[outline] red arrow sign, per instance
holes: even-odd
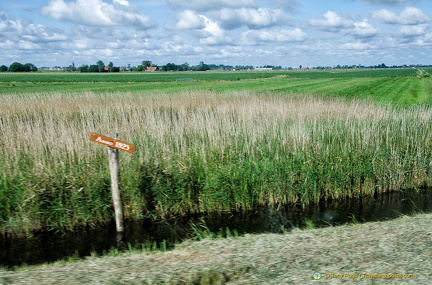
[[[104,145],[110,147],[125,151],[130,153],[134,153],[135,146],[109,137],[94,133],[90,133],[90,141],[96,142]]]

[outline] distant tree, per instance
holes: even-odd
[[[146,67],[150,67],[152,65],[152,61],[146,60],[144,61],[142,61],[142,65]]]
[[[104,69],[105,65],[102,60],[98,60],[96,64],[97,64],[98,70],[98,72],[104,72]],[[91,70],[90,72],[92,72]]]
[[[82,72],[89,72],[89,66],[84,64],[79,67],[78,68],[79,71]]]
[[[143,71],[144,70],[144,66],[143,65],[139,65],[136,67],[136,71]]]
[[[69,71],[73,71],[72,72],[77,70],[77,69],[73,63],[72,64],[71,66],[70,64],[67,70]]]
[[[4,65],[1,65],[0,68],[0,72],[4,72],[8,71],[8,67]]]
[[[24,64],[23,66],[22,64],[22,70],[20,71],[29,72],[31,71],[31,67],[27,64]]]
[[[162,66],[162,71],[175,71],[176,69],[176,65],[173,63],[167,63],[166,65]]]
[[[203,71],[210,70],[210,66],[204,63],[205,62],[200,62],[200,64],[196,66],[193,67],[192,70],[197,71]]]
[[[239,70],[255,69],[254,68],[253,66],[242,66],[238,65],[234,67],[234,69]]]
[[[188,63],[186,62],[181,65],[181,70],[184,71],[188,71],[190,68]]]
[[[120,67],[115,67],[115,66],[112,68],[112,72],[120,72]]]
[[[9,68],[9,71],[12,72],[18,72],[23,71],[23,65],[21,63],[15,62],[11,64]]]
[[[91,72],[99,72],[100,68],[99,70],[99,65],[90,65],[88,71]]]
[[[108,69],[111,73],[113,70],[114,64],[111,62],[108,64]]]
[[[34,72],[38,70],[36,66],[30,63],[23,64],[16,62],[15,62],[11,64],[8,70],[11,72]]]
[[[23,71],[28,72],[35,72],[37,71],[37,67],[30,63],[27,63],[23,65]]]

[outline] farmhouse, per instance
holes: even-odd
[[[145,71],[159,71],[159,68],[156,66],[152,66],[150,67],[146,67]]]

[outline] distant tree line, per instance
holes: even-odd
[[[0,71],[3,72],[9,71],[10,72],[35,72],[38,70],[36,66],[30,63],[22,64],[17,62],[13,62],[9,67],[9,69],[7,66],[3,65],[0,66]]]
[[[77,70],[81,72],[108,72],[131,71],[145,71],[149,67],[155,67],[159,70],[164,71],[196,71],[219,70],[227,71],[234,70],[242,70],[253,69],[254,67],[249,65],[245,66],[235,66],[219,64],[220,65],[212,64],[205,64],[204,62],[200,62],[200,64],[195,66],[191,66],[186,62],[182,64],[168,63],[160,67],[149,60],[144,60],[141,64],[136,66],[132,66],[129,64],[126,66],[119,67],[115,67],[111,61],[106,67],[103,61],[99,60],[96,64],[90,65],[84,64],[75,69],[72,65],[67,70],[73,71]]]
[[[335,66],[318,66],[314,68],[317,69],[345,69],[368,68],[378,69],[383,68],[412,68],[427,67],[431,67],[431,65],[397,65],[387,66],[386,64],[382,63],[381,64],[375,65],[365,66],[361,64],[357,65],[339,65],[339,64]]]
[[[258,68],[271,68],[275,70],[281,70],[283,69],[282,66],[267,65],[263,65],[265,66],[261,66]]]
[[[198,65],[190,66],[187,62],[180,64],[168,63],[160,67],[149,60],[144,60],[140,65],[134,66],[129,65],[119,67],[110,62],[106,66],[102,60],[98,60],[96,64],[90,65],[84,64],[77,68],[73,63],[68,67],[62,68],[58,67],[58,70],[62,69],[63,70],[85,72],[109,72],[132,71],[146,71],[148,67],[157,67],[156,71],[197,71],[218,70],[222,71],[241,70],[252,70],[256,68],[251,65],[236,65],[236,66],[220,64],[207,64],[201,61]],[[419,68],[432,67],[432,65],[398,65],[388,66],[382,62],[382,64],[366,66],[360,64],[358,65],[348,65],[322,66],[312,67],[311,69],[316,69],[322,70],[331,69],[345,69],[368,68]],[[0,66],[0,72],[23,72],[38,71],[38,68],[34,65],[30,63],[22,64],[18,62],[14,62],[8,68],[5,64]],[[296,68],[270,65],[259,66],[259,68],[271,68],[274,70],[291,70]],[[305,68],[301,64],[298,69],[309,69],[309,67]],[[49,68],[41,68],[45,70]]]
[[[120,67],[115,67],[113,63],[111,61],[106,67],[102,60],[100,60],[94,65],[88,65],[84,64],[77,68],[78,71],[83,72],[120,72]]]
[[[220,64],[207,64],[203,62],[200,62],[200,64],[195,66],[189,66],[189,64],[188,63],[184,63],[180,65],[177,65],[173,63],[169,63],[163,66],[162,66],[161,70],[164,71],[200,71],[215,70],[224,71],[241,70],[245,70],[254,69],[254,67],[250,65],[236,65],[236,66]]]

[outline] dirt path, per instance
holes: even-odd
[[[0,270],[0,284],[163,284],[339,284],[344,283],[367,284],[432,284],[432,214],[422,214],[411,217],[402,217],[396,220],[316,229],[295,230],[285,234],[270,234],[250,235],[234,238],[184,242],[173,251],[152,253],[126,253],[116,257],[92,257],[76,262],[59,262],[52,264],[26,267],[14,272]],[[314,272],[321,272],[321,280],[314,280],[313,276]]]

